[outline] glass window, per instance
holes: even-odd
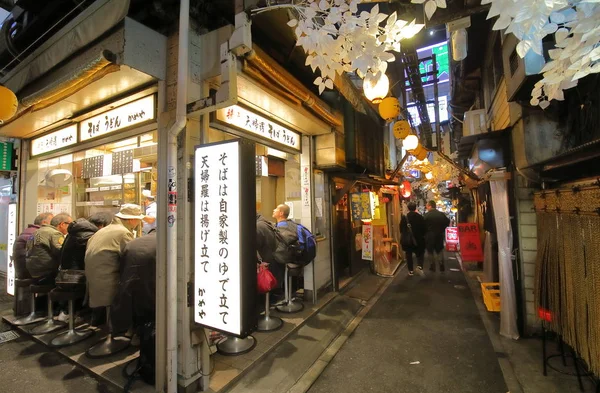
[[[315,225],[313,232],[317,238],[325,238],[327,234],[328,221],[329,217],[329,204],[327,203],[329,196],[328,189],[325,180],[325,174],[319,170],[314,170],[314,203]]]

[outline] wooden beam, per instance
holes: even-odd
[[[453,10],[446,11],[443,9],[438,8],[432,19],[425,21],[426,28],[428,28],[448,23],[461,18],[489,11],[490,6],[489,4],[468,8],[464,8]]]

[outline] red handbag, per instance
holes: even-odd
[[[263,294],[269,292],[277,286],[277,281],[276,279],[267,267],[263,265],[259,265],[257,275],[257,283],[258,293]]]

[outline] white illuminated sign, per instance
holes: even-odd
[[[146,121],[155,119],[155,96],[151,95],[144,98],[132,102],[116,108],[96,116],[80,122],[80,141],[84,141],[108,134]]]
[[[216,115],[216,119],[254,134],[294,149],[300,151],[301,141],[301,136],[297,133],[279,125],[265,118],[239,106],[232,106],[217,110]]]
[[[8,205],[8,226],[7,230],[8,234],[7,249],[7,293],[14,296],[15,288],[15,271],[14,262],[12,261],[13,253],[13,246],[15,242],[17,234],[17,203],[12,203]]]
[[[77,125],[73,125],[31,140],[31,157],[46,153],[66,147],[77,143]]]
[[[240,335],[242,330],[241,281],[240,206],[239,141],[223,143],[199,147],[195,151],[195,293],[194,322],[235,335]]]

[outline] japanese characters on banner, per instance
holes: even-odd
[[[310,178],[310,165],[302,165],[301,172],[301,195],[303,207],[307,207],[307,208],[311,206]]]
[[[262,137],[299,151],[301,150],[301,136],[297,133],[273,122],[240,106],[235,105],[229,107],[217,110],[216,115],[216,119]]]
[[[368,192],[362,192],[358,193],[351,193],[350,196],[351,207],[352,217],[353,220],[369,220],[373,218],[374,210],[374,202],[372,193]]]
[[[458,223],[458,232],[461,256],[464,261],[483,261],[483,253],[479,233],[479,228],[477,223]]]
[[[241,289],[242,277],[240,243],[240,206],[239,141],[198,147],[196,151],[195,174],[196,178],[195,183],[195,301],[194,322],[222,331],[237,335],[241,334],[242,324]]]
[[[155,119],[155,95],[151,95],[121,106],[96,116],[80,122],[80,141],[84,141],[101,136],[151,120]]]
[[[458,232],[458,228],[456,227],[447,227],[445,232],[446,236],[446,250],[449,251],[454,252],[458,251],[459,239]]]
[[[373,226],[369,224],[363,224],[362,227],[362,259],[365,260],[373,261]]]
[[[12,203],[8,205],[8,226],[7,231],[8,235],[7,244],[7,259],[8,263],[7,276],[7,294],[14,296],[15,288],[14,282],[15,278],[15,270],[14,263],[12,259],[13,255],[13,246],[16,239],[17,233],[17,203]]]
[[[70,126],[34,139],[31,142],[30,154],[32,157],[57,150],[77,143],[77,125],[75,124]]]

